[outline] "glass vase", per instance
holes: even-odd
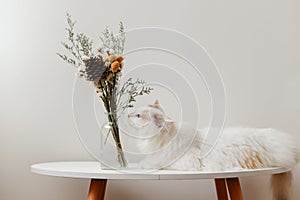
[[[102,125],[100,133],[100,154],[101,158],[102,158],[100,162],[102,163],[101,167],[102,169],[111,168],[126,168],[128,165],[127,160],[125,156],[121,141],[117,115],[116,113],[106,113],[107,121],[107,122]],[[116,160],[117,164],[116,166],[115,162]],[[111,155],[116,155],[114,156]]]

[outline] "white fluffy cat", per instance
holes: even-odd
[[[144,137],[138,145],[139,150],[147,155],[141,163],[141,167],[145,168],[164,169],[193,170],[227,170],[239,168],[250,169],[281,166],[289,168],[299,162],[300,157],[299,150],[293,140],[289,135],[270,128],[263,129],[251,128],[227,128],[223,129],[222,134],[217,144],[208,156],[200,159],[200,153],[202,145],[206,143],[204,136],[207,129],[195,131],[185,124],[177,124],[166,116],[164,111],[157,100],[153,105],[138,108],[133,112],[128,115],[129,120],[132,127],[142,137]],[[275,199],[289,199],[289,188],[288,186],[291,182],[291,174],[289,172],[272,176],[272,184]]]

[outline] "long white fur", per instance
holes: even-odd
[[[208,129],[196,130],[192,130],[188,124],[177,124],[168,118],[165,114],[158,101],[151,105],[138,108],[136,111],[128,115],[133,129],[138,132],[141,137],[151,135],[139,141],[138,145],[139,151],[148,155],[140,162],[140,167],[154,169],[201,170],[228,170],[245,168],[282,167],[289,168],[299,162],[300,158],[299,150],[295,142],[291,136],[283,132],[270,128],[244,128],[240,127],[224,128],[217,143],[208,156],[201,158],[200,156],[201,150],[205,144],[205,135]],[[289,200],[291,197],[291,189],[292,177],[291,172],[284,172],[284,173],[272,175],[271,186],[273,193],[274,200]]]
[[[244,128],[240,127],[224,128],[217,144],[208,156],[200,158],[201,145],[205,144],[205,140],[204,135],[208,129],[198,130],[196,134],[194,130],[191,130],[187,124],[178,125],[167,117],[158,102],[157,100],[153,105],[141,107],[129,115],[133,128],[140,133],[141,136],[150,132],[155,132],[152,137],[140,141],[138,145],[139,150],[144,153],[149,153],[141,163],[141,167],[146,168],[162,168],[186,170],[226,170],[238,168],[247,168],[270,167],[280,166],[283,167],[290,167],[299,162],[299,150],[291,136],[283,132],[270,128]],[[244,162],[248,160],[255,160],[258,156],[260,162],[247,166]],[[155,116],[160,116],[157,120]]]
[[[237,127],[233,128],[224,128],[222,134],[217,144],[210,154],[204,159],[205,169],[216,170],[223,170],[243,167],[239,161],[242,160],[244,155],[243,152],[256,152],[260,155],[263,162],[263,167],[276,167],[274,166],[290,167],[299,162],[299,152],[293,139],[287,134],[271,128],[257,129],[259,128],[246,128]]]

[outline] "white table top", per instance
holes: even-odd
[[[44,175],[74,178],[103,179],[133,179],[156,180],[180,180],[203,179],[226,178],[235,177],[252,176],[281,173],[290,170],[285,168],[269,168],[250,170],[221,171],[194,171],[160,170],[153,171],[145,170],[141,170],[127,169],[126,171],[114,170],[106,170],[100,169],[100,164],[95,161],[72,161],[67,162],[52,162],[35,164],[31,166],[31,172]]]

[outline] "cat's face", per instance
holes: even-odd
[[[165,114],[163,110],[160,106],[158,101],[154,101],[156,102],[152,105],[145,106],[137,108],[137,109],[129,114],[128,113],[128,117],[130,125],[137,129],[140,129],[145,128],[151,125],[154,125],[158,129],[164,126],[165,120]]]

